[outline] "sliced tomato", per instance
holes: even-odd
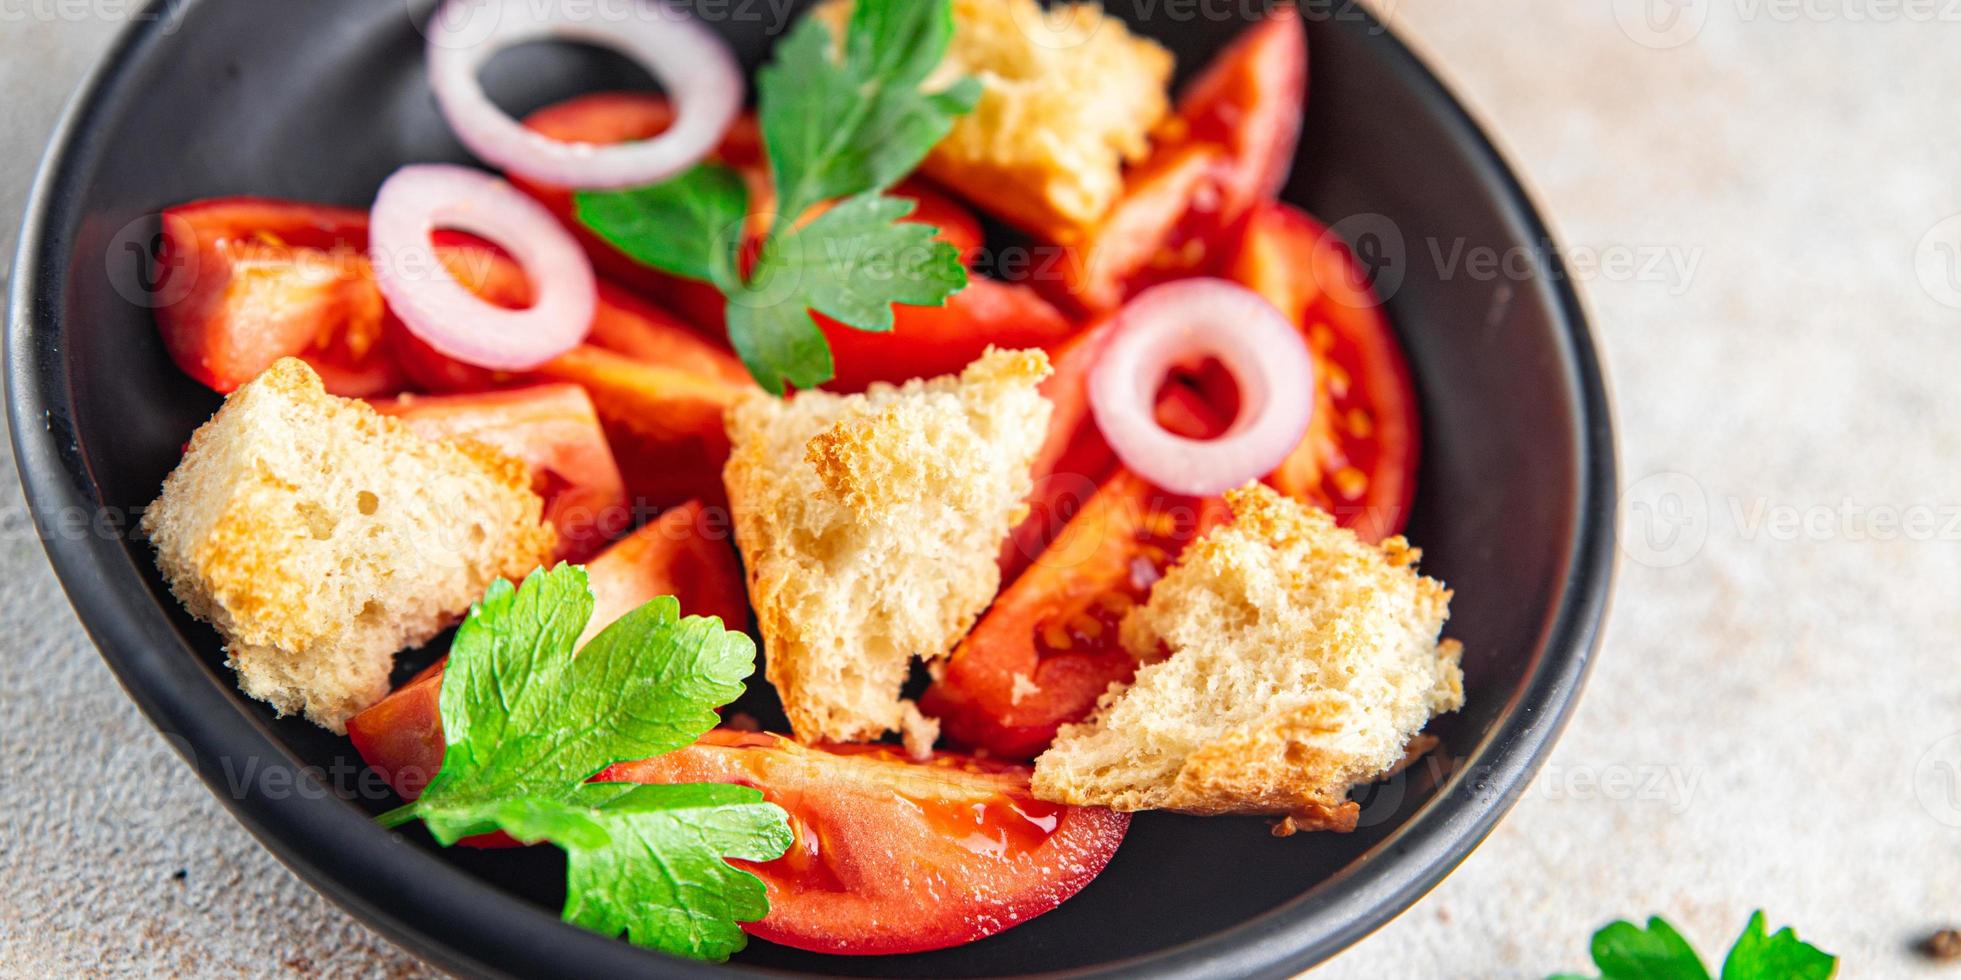
[[[1229,249],[1232,231],[1258,202],[1273,199],[1285,184],[1297,149],[1306,93],[1308,52],[1299,8],[1287,4],[1250,28],[1188,85],[1151,156],[1127,174],[1125,191],[1095,231],[1081,241],[1065,242],[1062,284],[1069,299],[1092,313],[1110,310],[1143,287],[1212,270]]]
[[[723,414],[749,387],[663,364],[651,363],[588,344],[547,363],[537,372],[542,377],[579,384],[591,395],[636,506],[666,506],[693,498],[720,505],[727,497],[720,476],[730,448],[723,422]]]
[[[354,398],[398,393],[407,383],[382,344],[385,309],[367,263],[367,213],[356,210],[267,199],[242,197],[201,201],[169,209],[162,217],[161,275],[156,294],[173,300],[157,309],[156,317],[166,349],[184,372],[220,393],[227,393],[256,377],[280,357],[298,356],[315,368],[330,392]]]
[[[834,391],[857,392],[877,381],[902,382],[908,379],[956,373],[983,354],[989,346],[1015,349],[1055,347],[1077,332],[1074,324],[1032,289],[977,276],[942,307],[896,306],[894,330],[878,333],[857,330],[817,313],[816,319],[828,339],[833,354],[836,376],[823,387]]]
[[[549,384],[518,389],[470,394],[430,396],[407,395],[373,404],[378,411],[401,419],[413,430],[430,439],[467,439],[523,460],[531,469],[534,489],[545,499],[545,516],[558,533],[558,559],[580,563],[602,549],[631,522],[625,485],[590,398],[582,388],[569,384]]]
[[[731,628],[742,629],[747,623],[746,593],[726,522],[713,520],[716,512],[694,503],[673,509],[606,550],[586,566],[596,605],[583,642],[614,620],[654,597],[675,595],[685,615],[719,616]],[[441,766],[444,746],[439,707],[441,662],[348,721],[348,733],[361,757],[405,799],[414,800]],[[512,841],[500,834],[468,840],[475,845],[511,846]]]
[[[1040,389],[1053,405],[1048,434],[1031,467],[1032,491],[1028,500],[1029,514],[1005,541],[1000,559],[1003,582],[1013,582],[1054,539],[1115,468],[1116,458],[1091,416],[1087,388],[1088,372],[1095,362],[1102,333],[1100,327],[1083,332],[1052,352],[1053,373]]]
[[[1405,357],[1362,268],[1346,243],[1305,213],[1284,204],[1264,204],[1250,216],[1227,274],[1266,297],[1301,326],[1316,361],[1319,386],[1315,416],[1307,436],[1268,481],[1278,490],[1326,509],[1365,538],[1377,542],[1402,530],[1413,500],[1420,443],[1417,403]]]
[[[609,282],[601,282],[594,323],[588,343],[642,362],[664,366],[743,387],[754,384],[747,369],[724,346],[709,341],[681,317]]]
[[[1227,160],[1224,149],[1212,145],[1193,143],[1161,148],[1127,177],[1124,193],[1094,232],[1081,241],[1062,245],[1061,278],[1039,280],[1059,286],[1068,300],[1092,313],[1114,310],[1155,271],[1155,279],[1170,279],[1202,267],[1214,221],[1215,182]]]
[[[616,766],[597,777],[603,781],[655,783],[718,782],[752,786],[788,812],[795,841],[784,857],[768,862],[732,861],[764,880],[770,907],[767,918],[743,927],[761,939],[806,950],[855,955],[899,954],[945,948],[984,938],[1046,913],[1086,886],[1107,865],[1128,830],[1128,814],[1038,802],[1030,790],[1027,768],[937,752],[928,763],[914,763],[885,746],[804,747],[782,736],[715,731],[688,748],[647,761]]]
[[[966,288],[938,307],[894,306],[894,330],[878,333],[856,330],[821,314],[813,314],[831,347],[836,374],[824,387],[832,391],[857,392],[878,381],[898,383],[913,378],[956,373],[993,346],[1008,348],[1053,348],[1077,332],[1076,325],[1033,289],[973,274]],[[968,209],[918,180],[900,184],[891,194],[916,200],[919,206],[906,220],[938,227],[940,237],[960,250],[963,264],[970,265],[984,244],[980,220]]]
[[[557,215],[587,250],[598,272],[643,294],[672,306],[702,327],[720,328],[721,296],[712,286],[671,276],[638,263],[590,231],[577,220],[573,189],[538,183],[514,174],[506,177]],[[675,117],[670,103],[660,95],[643,92],[603,92],[584,95],[540,109],[525,118],[524,125],[553,139],[604,145],[649,139],[668,129]],[[752,212],[767,213],[768,178],[759,128],[752,114],[743,114],[725,137],[716,157],[742,172],[755,200]],[[700,319],[702,313],[714,314],[711,319]]]
[[[1119,470],[1082,508],[1035,563],[1008,587],[948,659],[941,675],[921,699],[921,710],[941,720],[945,734],[956,742],[1003,758],[1028,759],[1050,744],[1059,726],[1084,719],[1112,682],[1128,682],[1139,663],[1118,640],[1118,626],[1127,610],[1140,602],[1190,541],[1229,516],[1221,501],[1174,496],[1157,489],[1127,470]]]
[[[1300,8],[1290,4],[1281,6],[1245,32],[1184,89],[1179,98],[1176,124],[1183,140],[1225,147],[1229,161],[1218,177],[1220,221],[1229,226],[1261,201],[1275,200],[1289,177],[1299,140],[1308,85],[1308,52]]]
[[[733,534],[726,511],[692,501],[669,510],[631,535],[612,545],[587,565],[590,586],[595,595],[595,610],[585,638],[654,597],[675,595],[684,615],[719,617],[729,630],[746,630],[749,614],[746,587],[733,545]]]

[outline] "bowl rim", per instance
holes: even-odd
[[[240,710],[192,659],[175,655],[182,639],[118,535],[65,538],[54,532],[63,513],[94,510],[101,495],[76,434],[75,403],[60,337],[66,244],[56,233],[77,223],[76,168],[101,154],[100,117],[125,98],[129,73],[199,0],[152,0],[126,25],[77,90],[52,134],[29,194],[9,290],[5,341],[10,435],[27,502],[51,564],[89,636],[127,693],[239,822],[303,880],[395,943],[440,966],[474,974],[524,976],[598,972],[664,976],[782,976],[778,971],[737,965],[717,967],[650,952],[563,924],[546,910],[492,887],[381,828],[353,805],[327,805],[320,777],[283,746],[263,720]],[[1503,716],[1432,799],[1359,859],[1294,899],[1238,925],[1152,954],[1044,976],[1099,977],[1286,976],[1326,960],[1385,924],[1438,884],[1481,843],[1529,785],[1571,714],[1595,656],[1615,573],[1616,450],[1608,395],[1585,310],[1562,259],[1552,250],[1543,285],[1551,295],[1574,401],[1577,497],[1566,578],[1537,661]],[[1367,42],[1439,118],[1507,219],[1533,241],[1555,241],[1525,187],[1480,125],[1417,56],[1376,16],[1355,6]],[[230,760],[240,754],[289,766],[303,790],[269,797],[256,782],[238,792]]]

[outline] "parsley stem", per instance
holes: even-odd
[[[420,817],[419,803],[410,803],[378,815],[375,819],[377,823],[386,828],[395,828]]]

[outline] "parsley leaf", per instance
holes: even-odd
[[[812,388],[834,377],[834,363],[827,340],[805,308],[779,302],[752,305],[737,297],[727,308],[727,322],[731,344],[758,383],[771,393],[781,395],[786,382],[799,388]]]
[[[1651,917],[1645,929],[1627,921],[1614,922],[1598,931],[1592,939],[1591,954],[1602,980],[1709,980],[1708,970],[1689,943],[1661,917]],[[1720,980],[1828,980],[1836,970],[1836,958],[1800,941],[1789,926],[1767,937],[1763,912],[1757,910],[1731,950],[1723,966]],[[1579,974],[1557,974],[1548,980],[1588,980]]]
[[[968,77],[937,93],[921,92],[921,85],[944,57],[954,29],[950,4],[942,0],[859,0],[853,7],[842,44],[842,59],[833,59],[838,47],[824,21],[806,16],[777,49],[774,62],[758,74],[759,117],[779,197],[779,227],[821,201],[883,189],[903,178],[979,99],[979,83]]]
[[[761,385],[779,395],[785,383],[807,389],[832,378],[834,367],[827,341],[808,312],[813,309],[857,329],[873,332],[891,331],[895,323],[892,302],[935,306],[967,282],[955,248],[935,239],[936,229],[915,223],[897,223],[916,207],[911,200],[863,194],[824,211],[802,227],[770,240],[758,257],[749,287],[732,295],[726,316],[732,344]]]
[[[447,744],[441,769],[417,802],[380,818],[390,826],[418,817],[445,846],[467,836],[501,830],[526,843],[551,842],[568,853],[566,921],[668,952],[723,960],[746,942],[738,922],[761,919],[769,910],[761,880],[726,863],[729,858],[763,861],[781,856],[792,841],[785,813],[753,789],[720,785],[641,785],[585,782],[613,763],[652,757],[686,746],[718,722],[714,709],[737,698],[756,661],[753,640],[711,618],[681,618],[674,597],[657,598],[619,619],[573,654],[595,604],[584,569],[563,565],[531,574],[520,588],[498,580],[456,633],[438,702]]]
[[[740,175],[730,167],[706,162],[658,185],[613,192],[581,192],[575,196],[578,219],[636,261],[682,277],[709,282],[726,291],[741,287],[737,259],[748,209],[747,190]]]
[[[1645,930],[1629,922],[1615,922],[1597,932],[1592,940],[1591,953],[1596,966],[1611,980],[1708,980],[1708,973],[1700,958],[1690,944],[1662,918],[1651,917]]]
[[[729,300],[725,316],[732,345],[760,385],[780,395],[788,384],[808,389],[835,376],[828,343],[808,312],[814,309],[859,330],[889,331],[893,323],[892,304],[939,306],[968,282],[953,245],[933,239],[939,229],[898,221],[911,213],[912,203],[880,193],[911,172],[979,98],[979,83],[965,78],[932,93],[922,87],[943,59],[954,29],[949,0],[857,0],[840,41],[820,18],[806,17],[778,47],[773,62],[758,74],[759,119],[777,193],[778,211],[750,269],[740,267],[740,230],[750,204],[739,177],[720,165],[706,164],[656,187],[576,195],[581,223],[628,255],[662,271],[715,284]],[[833,200],[840,202],[806,221],[810,209]]]
[[[736,922],[761,920],[769,910],[765,887],[757,876],[729,865],[723,857],[757,861],[779,858],[793,841],[783,811],[763,801],[762,792],[748,787],[717,784],[631,786],[598,809],[612,841],[605,847],[569,851],[566,921],[612,936],[624,931],[635,944],[708,959],[723,959],[744,946],[746,940]],[[592,792],[618,790],[618,784],[593,784]]]
[[[891,304],[936,305],[967,283],[956,249],[935,239],[938,230],[926,225],[897,223],[915,210],[916,202],[906,199],[861,194],[827,210],[790,235],[772,240],[761,262],[803,283],[810,307],[862,331],[887,332],[895,326]]]
[[[1774,934],[1766,935],[1765,916],[1760,910],[1754,913],[1722,966],[1722,980],[1826,980],[1836,971],[1836,958],[1798,939],[1794,930],[1787,926]]]

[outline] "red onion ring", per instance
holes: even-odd
[[[371,213],[370,250],[377,285],[393,311],[414,335],[449,358],[498,371],[529,371],[577,346],[589,332],[596,306],[597,281],[586,253],[549,211],[506,182],[482,171],[447,165],[412,165],[399,170],[381,186]],[[460,284],[438,257],[430,236],[441,228],[469,232],[501,246],[523,268],[534,287],[536,301],[527,309],[511,310],[488,303]]]
[[[613,189],[657,184],[709,157],[739,113],[745,97],[745,78],[728,44],[685,11],[659,0],[633,5],[627,18],[572,17],[563,3],[538,4],[533,0],[448,0],[428,26],[428,71],[440,108],[460,140],[480,158],[504,170],[543,183],[582,189]],[[510,46],[542,38],[582,42],[614,50],[641,63],[658,79],[678,113],[671,127],[653,139],[609,146],[554,140],[526,128],[497,108],[482,90],[478,73],[495,54]]]
[[[1300,331],[1260,295],[1226,280],[1205,278],[1176,281],[1140,292],[1116,316],[1089,378],[1091,409],[1107,441],[1127,468],[1167,491],[1194,496],[1211,496],[1263,477],[1277,468],[1305,435],[1314,407],[1314,364]],[[1236,379],[1242,408],[1229,429],[1215,440],[1194,440],[1168,432],[1157,423],[1154,409],[1159,390],[1172,367],[1209,357],[1216,357]]]

